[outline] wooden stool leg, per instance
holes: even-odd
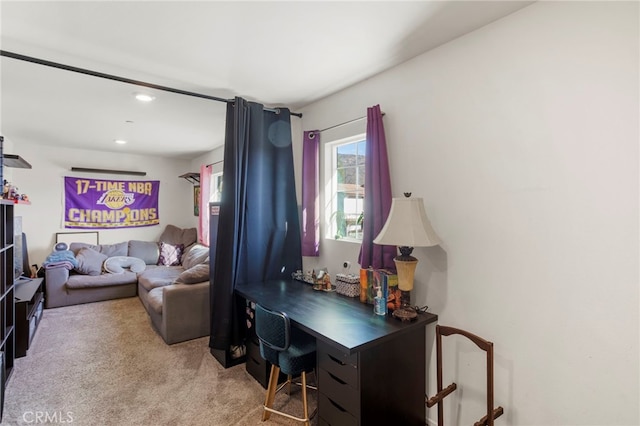
[[[278,383],[280,368],[272,364],[270,375],[270,377],[265,400],[265,407],[272,408]],[[271,414],[268,410],[263,410],[262,422],[269,419]]]
[[[303,410],[305,422],[304,421],[305,426],[310,426],[309,417],[307,399],[307,389],[306,376],[306,372],[303,371],[301,375],[302,387]]]

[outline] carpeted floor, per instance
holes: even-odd
[[[137,297],[46,310],[26,357],[16,359],[13,373],[6,390],[2,425],[50,424],[63,423],[78,425],[248,425],[267,424],[280,425],[301,424],[273,414],[268,423],[260,422],[265,389],[246,372],[244,364],[225,370],[209,352],[207,337],[168,346],[153,330],[147,315]],[[275,407],[299,416],[302,411],[299,388],[294,387],[290,398],[285,392],[278,395]],[[313,391],[309,393],[311,410],[316,407],[316,395]],[[317,425],[317,415],[311,423]]]

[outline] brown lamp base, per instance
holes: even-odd
[[[417,314],[415,310],[413,308],[409,307],[403,307],[393,311],[392,316],[397,319],[403,321],[412,321],[416,319],[417,318]]]

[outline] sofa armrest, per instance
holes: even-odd
[[[45,302],[47,308],[62,306],[64,306],[66,299],[66,290],[65,285],[68,280],[70,271],[66,267],[45,268],[45,294],[46,295]]]
[[[210,326],[210,283],[207,281],[202,283],[192,284],[174,284],[163,287],[163,296],[162,321],[166,336],[166,342],[170,344],[204,336],[209,334]]]

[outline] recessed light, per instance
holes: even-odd
[[[117,145],[118,144],[123,145],[127,143],[127,142],[128,141],[119,139],[114,141]]]
[[[153,96],[148,94],[140,93],[136,93],[135,96],[136,99],[143,102],[150,102],[154,100],[156,98]]]

